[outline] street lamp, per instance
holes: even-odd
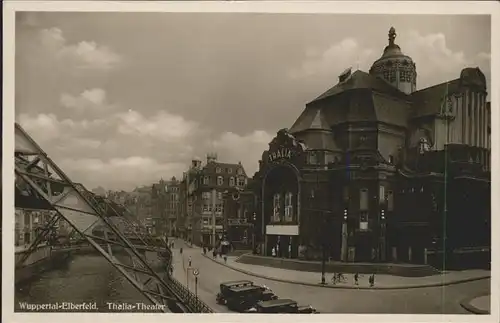
[[[324,285],[326,284],[325,274],[326,260],[326,243],[327,227],[328,227],[326,219],[326,213],[324,210],[320,210],[321,218],[322,229],[321,230],[321,241],[322,251],[321,280],[321,284]],[[316,187],[319,193],[319,172],[317,172],[316,181]],[[313,194],[313,199],[317,198],[315,197],[320,197],[319,194]],[[328,166],[324,166],[322,169],[326,171],[327,169],[328,171]]]
[[[256,254],[256,249],[255,240],[256,232],[257,220],[257,216],[256,212],[253,212],[253,216],[252,218],[253,222],[252,233],[252,253],[255,254]]]

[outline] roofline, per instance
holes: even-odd
[[[456,81],[460,82],[460,78],[458,78],[451,80],[436,84],[423,89],[421,89],[412,93],[411,95],[417,94],[417,93],[425,91],[442,85],[451,83]]]

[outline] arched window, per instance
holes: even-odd
[[[223,177],[222,176],[218,176],[217,179],[217,185],[222,186],[224,183]]]
[[[205,185],[209,185],[209,180],[210,180],[209,176],[205,176],[203,179],[203,184]]]
[[[234,177],[230,177],[229,181],[229,185],[231,186],[235,186],[235,178]]]
[[[285,218],[285,222],[291,222],[293,219],[293,202],[292,204],[293,199],[293,195],[291,192],[287,192],[285,195]]]
[[[281,201],[280,197],[281,197],[279,193],[275,193],[273,199],[273,222],[280,222],[280,211]]]

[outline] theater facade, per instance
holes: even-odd
[[[337,84],[308,104],[291,128],[279,130],[259,162],[259,169],[253,178],[257,203],[256,242],[263,255],[291,258],[329,258],[340,261],[428,263],[430,255],[459,253],[465,250],[483,252],[490,248],[490,194],[491,110],[488,102],[485,76],[479,68],[473,67],[457,71],[457,79],[416,91],[417,68],[411,57],[405,55],[395,42],[396,32],[391,27],[388,44],[379,60],[374,62],[369,72],[348,70],[340,76]]]

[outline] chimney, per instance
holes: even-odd
[[[217,154],[215,153],[208,153],[207,156],[207,164],[208,164],[212,162],[216,162],[217,160]]]

